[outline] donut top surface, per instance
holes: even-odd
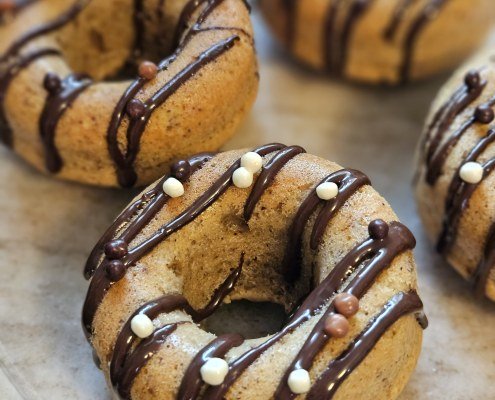
[[[169,294],[150,300],[127,316],[110,353],[109,377],[114,387],[122,398],[130,398],[134,380],[168,337],[188,321],[173,322],[155,330],[150,322],[161,314],[183,309],[196,324],[212,314],[227,297],[254,298],[252,285],[274,293],[286,287],[289,299],[286,308],[293,311],[289,320],[279,332],[250,346],[226,365],[221,360],[228,352],[242,346],[245,341],[238,333],[219,336],[198,352],[183,375],[177,397],[181,399],[195,398],[209,384],[202,396],[206,399],[219,399],[224,397],[241,375],[267,351],[312,318],[319,318],[280,381],[275,398],[288,399],[302,393],[313,399],[331,398],[350,373],[362,362],[389,327],[404,315],[415,314],[422,326],[426,327],[421,301],[414,289],[394,294],[351,343],[345,352],[330,363],[316,381],[310,383],[308,373],[318,354],[332,338],[345,337],[348,329],[348,321],[357,311],[362,298],[397,257],[415,247],[415,240],[411,232],[399,222],[374,219],[368,223],[368,237],[358,243],[349,245],[349,250],[325,277],[320,277],[311,291],[303,281],[309,279],[304,253],[317,251],[322,244],[327,225],[348,205],[350,199],[370,185],[369,178],[358,170],[337,169],[313,187],[302,186],[309,194],[300,201],[291,223],[277,276],[278,283],[263,280],[272,273],[267,267],[251,276],[254,267],[264,256],[241,252],[235,268],[231,268],[223,282],[214,291],[205,293],[207,305],[200,305],[194,295]],[[95,247],[87,262],[84,275],[91,281],[83,312],[83,322],[88,338],[94,338],[94,323],[100,306],[114,285],[118,285],[129,277],[134,267],[148,257],[157,257],[163,244],[175,240],[174,236],[214,208],[235,187],[242,190],[251,187],[241,213],[243,221],[224,221],[219,223],[237,225],[240,230],[233,237],[243,234],[245,224],[260,223],[258,213],[268,207],[263,201],[272,190],[282,171],[306,152],[301,147],[270,144],[247,153],[235,161],[210,184],[198,192],[189,185],[209,168],[214,168],[217,162],[214,154],[202,154],[175,164],[170,177],[165,177],[147,190],[124,210]],[[185,207],[164,225],[149,227],[170,202],[180,202],[192,189],[195,198],[187,200]],[[207,278],[198,286],[199,271],[192,271],[194,289],[201,292]],[[187,245],[189,255],[202,248],[197,238]],[[308,228],[310,232],[308,244],[305,238]],[[225,241],[231,253],[237,252]]]
[[[449,259],[454,248],[460,242],[471,241],[466,235],[459,237],[462,222],[464,217],[472,207],[473,199],[476,195],[479,210],[475,212],[475,224],[470,229],[471,233],[476,232],[476,246],[482,245],[481,257],[476,262],[477,266],[470,271],[460,271],[464,275],[468,274],[478,295],[484,296],[490,277],[490,272],[495,268],[495,215],[490,201],[493,188],[495,164],[495,129],[493,129],[495,99],[493,82],[494,76],[491,70],[493,66],[491,62],[488,66],[470,70],[461,77],[457,76],[452,80],[456,82],[453,92],[450,91],[451,85],[441,95],[442,102],[437,101],[420,148],[421,160],[423,167],[422,178],[427,186],[433,190],[439,183],[441,188],[446,187],[443,205],[443,215],[437,241],[437,251]],[[477,255],[478,251],[472,251],[468,254]]]
[[[106,134],[108,153],[115,169],[120,186],[133,186],[137,181],[136,160],[142,147],[143,135],[156,110],[178,92],[177,91],[239,43],[241,37],[252,43],[250,24],[242,14],[234,13],[237,5],[225,7],[226,15],[214,14],[226,2],[222,0],[210,1],[204,0],[174,1],[166,4],[162,1],[156,6],[145,0],[101,3],[93,0],[76,0],[72,2],[31,0],[7,3],[1,10],[0,31],[6,32],[4,40],[0,40],[0,138],[5,145],[13,146],[13,131],[6,113],[6,95],[14,80],[42,59],[52,60],[59,70],[75,69],[63,77],[55,72],[46,74],[43,85],[48,95],[39,119],[39,132],[45,154],[45,169],[51,173],[60,173],[64,164],[55,140],[55,135],[59,122],[66,112],[83,94],[87,94],[90,109],[101,99],[96,92],[100,89],[102,98],[108,95],[110,104],[114,102],[112,90],[121,82],[120,77],[135,76],[133,71],[139,64],[139,75],[124,87],[111,115]],[[201,35],[217,35],[223,36],[187,63],[182,62],[198,47],[197,38]],[[114,18],[111,29],[102,34],[99,26],[105,13]],[[174,64],[185,65],[164,82],[163,77],[175,70]],[[132,14],[133,26],[126,26],[129,10]],[[80,38],[88,42],[82,49],[77,46]],[[139,63],[147,59],[159,59],[157,63]],[[61,67],[57,58],[61,58],[69,65]],[[243,0],[239,0],[243,8],[250,7]],[[38,23],[37,13],[43,22]],[[34,26],[26,30],[26,24]],[[166,5],[168,15],[163,13]],[[125,139],[121,132],[125,128]],[[110,86],[102,87],[103,82]]]

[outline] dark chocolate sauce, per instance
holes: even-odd
[[[141,57],[145,46],[144,40],[145,38],[145,30],[146,26],[144,6],[144,0],[134,0],[134,9],[133,18],[134,24],[135,38],[133,56],[135,58]]]
[[[285,165],[293,158],[299,154],[306,152],[301,146],[291,146],[282,150],[278,153],[266,164],[256,182],[246,202],[244,209],[244,217],[245,221],[249,221],[256,206],[264,193],[272,183],[276,176]]]
[[[331,361],[325,370],[317,379],[307,396],[307,399],[314,400],[328,400],[332,398],[344,380],[355,370],[374,347],[384,333],[397,321],[401,318],[412,313],[416,313],[419,322],[424,330],[427,326],[427,321],[422,312],[423,305],[416,291],[407,293],[400,293],[396,295],[385,305],[380,314],[375,317],[364,330],[339,357]]]
[[[47,170],[52,173],[58,173],[62,167],[63,162],[55,143],[55,138],[57,125],[60,119],[81,93],[93,83],[87,76],[71,74],[59,82],[61,86],[54,90],[50,91],[47,97],[44,108],[40,117],[39,124],[41,139],[45,149],[45,157]]]
[[[442,8],[447,2],[449,0],[430,0],[428,3],[412,23],[406,35],[403,52],[404,52],[401,66],[399,68],[399,79],[400,83],[406,83],[410,78],[413,59],[416,44],[421,34],[431,21],[435,19]]]
[[[13,144],[13,140],[12,131],[9,125],[5,112],[5,101],[8,89],[10,85],[15,78],[22,70],[26,68],[32,63],[41,58],[48,56],[55,56],[60,55],[59,51],[55,49],[41,49],[19,57],[6,68],[7,69],[0,74],[0,140],[7,146],[11,147]]]
[[[391,19],[384,32],[384,38],[388,41],[394,40],[401,25],[404,21],[405,16],[407,12],[412,5],[419,0],[400,0],[395,9]]]
[[[487,135],[480,140],[463,161],[456,172],[449,188],[446,199],[445,214],[442,231],[439,238],[437,246],[438,251],[444,255],[449,252],[456,239],[458,228],[462,215],[469,205],[470,200],[472,196],[481,183],[475,184],[470,184],[462,180],[459,175],[462,165],[468,162],[475,162],[480,155],[484,152],[489,145],[495,142],[495,130],[490,130]],[[483,165],[484,173],[483,179],[485,179],[492,173],[495,168],[495,159],[490,159]]]
[[[289,236],[284,261],[284,266],[286,273],[286,277],[289,281],[293,281],[299,277],[300,265],[302,257],[302,238],[307,221],[316,210],[318,206],[323,205],[315,221],[311,235],[310,246],[312,250],[316,250],[322,238],[326,228],[331,219],[352,195],[363,186],[371,184],[369,178],[364,174],[356,170],[346,170],[344,169],[331,174],[325,178],[315,187],[301,205],[293,221],[289,232]],[[316,193],[316,187],[324,182],[334,182],[339,188],[339,193],[334,199],[327,201],[321,200]]]
[[[362,297],[380,273],[390,265],[396,256],[414,247],[415,239],[409,230],[397,221],[388,224],[380,220],[374,220],[369,225],[370,238],[358,245],[337,264],[323,281],[307,297],[284,328],[260,345],[250,350],[231,362],[228,375],[222,385],[206,388],[204,399],[221,399],[237,379],[259,356],[285,336],[316,315],[323,314],[316,327],[319,327],[327,314],[333,311],[332,298],[341,291],[346,291],[358,297]],[[86,268],[86,276],[94,273],[83,312],[83,324],[89,336],[95,312],[111,284],[104,272],[108,260],[102,256],[105,241],[114,239],[114,235],[120,228],[120,240],[128,230],[133,232],[126,242],[144,227],[144,221],[137,230],[133,226],[140,218],[138,205],[144,203],[148,213],[141,221],[149,220],[165,202],[155,200],[159,193],[153,193],[158,187],[144,195],[145,199],[134,203],[119,217],[119,221],[110,229],[94,251]],[[173,324],[159,330],[150,338],[142,342],[131,352],[135,338],[130,329],[131,317],[125,325],[115,345],[111,370],[112,380],[124,398],[128,397],[133,380],[167,337]],[[127,268],[134,264],[167,237],[193,220],[214,202],[230,187],[232,174],[241,165],[238,159],[215,183],[188,208],[150,237],[131,249],[116,244],[106,251],[123,248],[121,261]],[[341,170],[327,177],[323,182],[336,182],[339,186],[339,195],[323,207],[317,219],[317,227],[312,239],[316,248],[324,231],[323,227],[350,196],[363,186],[369,184],[369,179],[359,171]],[[204,384],[199,377],[199,369],[208,357],[225,355],[229,350],[242,344],[243,340],[240,336],[235,335],[217,339],[201,350],[188,368],[180,388],[180,399],[194,398],[201,391]],[[253,150],[262,156],[277,152],[270,160],[258,178],[260,183],[253,187],[254,194],[246,204],[256,205],[263,193],[273,180],[280,169],[295,156],[305,151],[297,146],[288,147],[278,144],[272,144]],[[152,319],[163,313],[181,308],[189,313],[195,322],[200,321],[206,314],[194,312],[181,295],[169,295],[145,305],[134,314],[144,313]],[[293,364],[311,366],[314,358],[329,338],[315,327]],[[233,288],[239,275],[234,278],[230,277],[214,297],[216,301],[208,307],[208,315],[213,312],[223,299]],[[173,170],[185,173],[177,177],[183,181],[190,176],[188,163],[179,162]],[[308,221],[307,211],[298,210],[293,226],[304,225]],[[286,380],[283,380],[277,392],[277,398],[291,398],[294,394],[287,394]],[[323,201],[302,202],[301,209],[314,211]],[[368,327],[375,334],[375,325]],[[364,358],[359,349],[356,356]],[[312,190],[309,197],[315,196]],[[326,303],[328,308],[322,311]]]
[[[177,400],[193,400],[197,399],[204,382],[201,377],[200,373],[200,369],[208,359],[215,357],[222,358],[226,355],[228,351],[235,347],[239,346],[244,342],[244,338],[240,335],[236,334],[227,334],[218,337],[200,351],[194,358],[185,373],[178,392]]]
[[[431,165],[435,156],[438,152],[445,134],[456,118],[472,103],[482,94],[487,82],[482,80],[479,71],[471,71],[466,75],[464,83],[445,104],[441,106],[434,116],[426,132],[423,144],[423,149],[426,154],[426,159],[427,165]]]
[[[343,75],[347,59],[349,42],[352,36],[353,31],[356,24],[368,9],[373,0],[354,0],[350,2],[347,15],[340,30],[337,25],[339,11],[345,1],[339,0],[332,2],[329,9],[325,20],[325,24],[323,29],[324,35],[323,41],[324,45],[324,52],[327,70],[331,73],[338,75]]]
[[[171,312],[180,309],[191,315],[195,322],[200,322],[215,312],[217,308],[221,305],[226,296],[232,291],[241,274],[245,255],[241,255],[239,266],[230,274],[222,285],[216,290],[207,306],[203,309],[199,311],[194,310],[190,305],[185,297],[178,295],[168,295],[152,301],[146,304],[134,313],[127,321],[119,335],[116,342],[110,368],[111,381],[122,398],[126,399],[130,398],[130,390],[132,383],[139,372],[146,364],[155,352],[159,350],[160,346],[164,339],[163,335],[156,334],[137,345],[135,349],[131,350],[137,338],[131,330],[131,322],[133,317],[140,314],[146,315],[152,320],[156,318],[161,314]],[[237,343],[236,340],[230,343]],[[148,351],[143,351],[144,347]]]
[[[286,41],[289,48],[292,48],[294,44],[296,33],[297,35],[297,14],[298,0],[283,0],[283,2],[286,14]]]

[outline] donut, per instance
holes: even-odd
[[[486,0],[348,0],[260,0],[265,19],[277,38],[297,60],[314,69],[357,81],[378,84],[400,84],[425,78],[455,66],[474,50],[484,38],[493,21],[494,14],[492,1]]]
[[[432,106],[420,146],[416,182],[416,197],[419,210],[427,232],[439,252],[446,261],[467,280],[471,282],[476,294],[480,297],[486,297],[495,302],[495,132],[493,128],[495,100],[495,61],[493,57],[482,55],[457,71],[440,92]]]
[[[55,175],[60,178],[94,185],[130,187],[136,185],[147,185],[162,176],[171,162],[202,151],[216,151],[234,132],[249,110],[255,98],[259,81],[248,4],[243,0],[73,0],[20,0],[3,2],[0,8],[0,140],[39,170]]]
[[[205,153],[174,163],[171,173],[150,186],[124,210],[94,248],[86,264],[85,273],[90,283],[83,310],[83,328],[95,352],[95,358],[117,394],[123,399],[276,399],[397,398],[414,368],[421,348],[422,332],[427,323],[416,288],[415,262],[411,251],[415,245],[414,236],[397,218],[385,200],[372,188],[366,175],[306,153],[302,147],[270,144],[251,150],[237,150],[217,154]],[[245,340],[238,332],[216,335],[203,329],[201,323],[223,304],[243,299],[254,302],[270,302],[283,306],[289,318],[279,331],[266,337]]]

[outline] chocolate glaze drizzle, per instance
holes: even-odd
[[[121,331],[116,342],[110,368],[111,379],[114,386],[123,399],[130,399],[130,389],[135,378],[153,354],[157,352],[164,341],[177,327],[176,323],[168,325],[156,331],[152,337],[138,344],[136,348],[130,352],[137,338],[131,330],[131,319],[138,314],[146,314],[150,319],[154,319],[162,313],[166,313],[181,309],[191,315],[195,322],[200,322],[215,312],[225,298],[233,289],[240,276],[244,259],[242,254],[239,265],[216,291],[208,304],[204,309],[197,311],[192,308],[185,297],[178,295],[167,295],[146,304],[133,314]],[[229,340],[228,343],[237,343],[237,340]],[[192,390],[193,386],[187,385],[187,389]]]
[[[11,63],[4,71],[0,72],[0,140],[7,146],[11,147],[13,143],[12,131],[10,127],[5,113],[4,104],[8,89],[13,80],[23,69],[28,67],[32,63],[41,58],[48,56],[60,55],[59,50],[47,48],[35,51],[27,55],[18,57],[16,61]]]
[[[40,117],[39,126],[41,138],[45,148],[46,166],[47,170],[52,173],[59,172],[62,167],[63,162],[55,144],[55,139],[56,129],[58,122],[65,112],[73,103],[76,99],[92,82],[86,75],[71,74],[62,80],[54,74],[50,74],[45,78],[45,82],[51,82],[54,87],[47,89],[49,92],[44,108]]]
[[[476,107],[470,117],[448,138],[444,140],[445,133],[460,114],[483,93],[487,83],[481,76],[480,71],[471,71],[466,74],[463,84],[446,103],[442,105],[436,113],[426,133],[422,148],[425,154],[426,168],[426,183],[433,186],[441,175],[443,167],[450,153],[465,133],[475,124],[487,125],[493,122],[495,115],[492,108],[495,104],[495,97]],[[453,176],[447,192],[445,204],[445,213],[442,230],[437,243],[437,250],[445,256],[449,253],[457,237],[457,233],[462,216],[469,205],[470,199],[481,183],[471,185],[460,178],[460,169],[466,162],[476,162],[478,158],[495,140],[495,130],[489,130],[468,153]],[[494,228],[492,227],[489,231],[483,257],[474,273],[472,279],[478,295],[483,295],[491,269],[495,266],[494,251]],[[490,159],[483,165],[484,171],[483,181],[495,170],[495,159]]]
[[[332,74],[340,75],[344,73],[347,57],[349,44],[355,25],[368,10],[372,4],[374,0],[355,0],[351,1],[335,0],[330,3],[325,19],[323,30],[323,52],[327,70]],[[400,83],[406,83],[409,79],[415,46],[420,35],[428,24],[434,19],[448,0],[430,0],[411,22],[406,34],[403,45],[403,57],[398,71]],[[401,26],[406,20],[405,16],[411,7],[416,4],[417,0],[400,0],[392,16],[383,33],[384,40],[391,42],[395,40]],[[291,49],[294,45],[297,23],[297,0],[283,0],[283,4],[287,17],[286,41]],[[346,7],[346,15],[342,23],[337,22],[341,19],[341,15],[343,7]]]
[[[359,244],[336,265],[329,274],[307,297],[284,328],[262,344],[248,351],[230,363],[228,375],[222,385],[206,388],[203,399],[221,399],[240,376],[256,359],[278,341],[315,316],[320,314],[321,318],[316,325],[286,375],[296,366],[311,367],[314,358],[330,338],[320,329],[326,318],[333,310],[332,298],[339,292],[346,291],[358,297],[362,297],[380,273],[389,266],[397,255],[414,247],[416,243],[411,232],[397,221],[388,224],[381,220],[374,220],[369,225],[370,238]],[[93,276],[83,312],[83,324],[89,337],[93,319],[98,306],[112,283],[104,271],[109,264],[108,245],[114,243],[110,248],[119,249],[119,260],[126,269],[133,265],[163,240],[199,215],[223,194],[230,187],[232,174],[241,165],[238,159],[215,183],[188,208],[161,228],[154,235],[129,250],[127,245],[166,203],[167,197],[160,191],[163,180],[124,211],[113,226],[108,230],[91,255],[85,270],[86,277]],[[204,310],[197,312],[190,307],[185,298],[179,295],[167,295],[144,305],[132,315],[124,326],[117,340],[111,365],[111,379],[122,397],[128,398],[133,381],[141,369],[171,333],[177,328],[177,324],[170,324],[157,330],[153,336],[134,346],[136,338],[130,329],[132,317],[142,312],[152,319],[156,318],[159,314],[181,309],[189,313],[196,322],[211,314],[233,288],[241,273],[243,257],[240,265],[215,293],[210,303]],[[366,338],[365,345],[357,345],[349,351],[352,362],[345,362],[348,374],[358,365],[390,325],[408,312],[419,312],[420,302],[412,302],[413,292],[399,299],[394,298],[376,319],[372,321],[362,334]],[[323,234],[324,227],[348,198],[363,186],[369,184],[369,179],[362,173],[352,170],[342,170],[328,176],[324,181],[338,183],[339,195],[324,205],[318,214],[312,236],[312,248],[316,249]],[[200,378],[199,369],[209,357],[223,357],[233,348],[241,345],[244,339],[238,335],[226,335],[216,339],[203,348],[189,365],[179,389],[179,399],[194,399],[202,390],[204,383]],[[271,144],[253,150],[262,156],[276,152],[265,165],[257,180],[247,201],[244,214],[246,221],[250,218],[257,203],[278,173],[291,159],[305,150],[297,146],[286,147],[280,144]],[[212,156],[202,156],[186,161],[178,162],[172,170],[176,178],[184,182]],[[296,214],[293,226],[304,227],[309,217],[324,201],[315,198],[314,188]],[[277,391],[276,398],[287,399],[295,396],[287,389],[286,376]],[[296,232],[294,242],[299,246],[301,232]],[[410,301],[419,307],[401,307]],[[293,250],[289,244],[287,250],[286,261]],[[126,246],[115,245],[116,240],[122,240]],[[293,275],[298,276],[297,270]]]
[[[423,305],[416,291],[407,293],[400,293],[396,295],[385,305],[380,314],[373,319],[368,326],[351,344],[344,353],[334,360],[330,362],[327,368],[320,376],[313,386],[307,397],[309,400],[327,400],[332,398],[341,384],[358,365],[362,362],[382,336],[397,320],[404,316],[412,313],[416,313],[418,321],[425,330],[428,323],[422,311]]]

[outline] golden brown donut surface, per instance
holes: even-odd
[[[420,143],[416,188],[416,196],[419,210],[428,234],[442,256],[466,279],[471,281],[478,295],[495,300],[495,132],[493,128],[495,99],[495,66],[493,56],[483,53],[458,70],[440,92],[433,104],[425,128],[424,136]]]
[[[265,18],[275,34],[297,59],[313,68],[362,82],[395,84],[424,78],[456,65],[480,44],[493,23],[494,12],[491,0],[261,0],[261,5]]]
[[[216,150],[230,137],[254,101],[258,83],[257,64],[253,46],[252,29],[247,4],[241,0],[104,0],[34,0],[20,3],[11,10],[0,10],[0,95],[0,131],[2,140],[36,168],[56,174],[61,178],[99,185],[127,186],[148,184],[163,174],[172,160],[202,151]],[[144,60],[156,61],[156,71],[149,65],[137,72],[139,63]]]
[[[91,280],[83,312],[83,324],[109,382],[121,398],[144,399],[292,399],[353,399],[396,398],[402,390],[414,368],[421,348],[422,330],[426,323],[416,288],[415,265],[411,251],[415,244],[414,236],[397,218],[385,200],[374,191],[366,175],[305,153],[301,147],[270,144],[250,151],[240,150],[213,155],[203,154],[175,164],[171,176],[164,177],[135,199],[108,230],[94,249],[86,266],[86,277]],[[218,336],[204,330],[200,323],[223,303],[240,299],[271,302],[282,305],[291,316],[279,332],[264,338],[246,339],[236,333]]]

